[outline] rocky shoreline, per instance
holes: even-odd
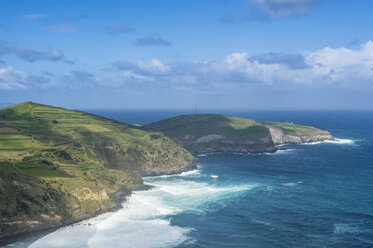
[[[45,223],[30,227],[30,228],[19,231],[14,232],[5,234],[0,237],[0,247],[26,238],[35,235],[39,234],[41,235],[45,235],[54,231],[62,227],[70,225],[87,219],[92,218],[104,213],[118,210],[122,207],[122,203],[134,192],[127,189],[122,189],[112,195],[111,198],[114,204],[114,206],[110,208],[106,209],[102,209],[98,211],[92,213],[88,213],[80,216],[63,220],[57,223]],[[148,185],[144,185],[144,186],[138,189],[133,191],[142,190],[146,190],[152,187],[148,186]]]
[[[80,222],[87,219],[93,218],[99,215],[109,212],[114,212],[121,209],[123,207],[123,203],[126,202],[127,198],[131,196],[134,192],[138,191],[149,190],[154,187],[149,185],[145,184],[143,186],[133,190],[129,190],[124,188],[109,196],[114,204],[114,206],[106,209],[102,209],[98,211],[92,213],[86,214],[76,217],[64,220],[57,223],[46,223],[31,227],[27,229],[11,233],[3,234],[5,235],[0,236],[0,247],[22,240],[32,236],[37,235],[43,236],[53,232],[60,228]],[[197,163],[194,163],[189,166],[176,171],[173,171],[169,173],[148,173],[143,175],[143,177],[154,176],[170,175],[174,175],[193,170],[197,168]]]

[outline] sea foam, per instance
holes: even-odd
[[[163,203],[157,196],[151,193],[150,191],[135,192],[124,205],[124,208],[116,212],[99,216],[99,217],[84,221],[74,225],[62,228],[38,240],[31,245],[30,248],[49,247],[53,248],[60,247],[92,247],[90,248],[106,247],[110,248],[115,247],[171,247],[189,239],[186,235],[191,229],[171,225],[169,219],[162,217],[176,214],[182,210]]]
[[[124,204],[121,210],[111,213],[107,213],[91,219],[69,226],[60,229],[38,240],[31,245],[30,248],[47,247],[53,248],[60,247],[89,247],[93,248],[100,247],[105,247],[109,248],[114,247],[173,247],[184,242],[194,242],[188,237],[188,233],[193,229],[176,226],[172,224],[172,217],[182,212],[193,211],[191,212],[201,213],[209,211],[214,211],[213,205],[217,202],[222,202],[250,190],[257,185],[250,184],[229,185],[218,185],[213,182],[198,182],[201,170],[193,170],[188,172],[184,172],[177,175],[162,177],[148,177],[144,178],[144,182],[152,186],[152,190],[140,191],[133,193]],[[211,175],[201,175],[204,177]]]
[[[277,151],[270,153],[272,152],[256,153],[250,153],[247,155],[272,155],[270,156],[276,155],[280,155],[293,153],[296,150],[294,149],[280,149],[276,150]]]
[[[333,140],[328,140],[313,142],[306,143],[302,143],[302,145],[313,145],[325,143],[335,144],[344,145],[356,145],[355,140],[347,139],[342,139],[336,138]]]
[[[340,144],[344,144],[351,145],[355,144],[355,141],[350,139],[337,139],[337,138],[334,140],[326,140],[323,142],[327,143]]]
[[[285,186],[292,187],[297,185],[297,183],[284,183],[281,185]]]
[[[182,172],[178,174],[165,175],[157,176],[153,176],[143,177],[146,178],[164,178],[177,177],[181,176],[179,177],[183,177],[185,176],[199,174],[200,172],[200,170],[196,169],[188,171],[185,172]]]

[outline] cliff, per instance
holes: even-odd
[[[161,133],[141,130],[133,126],[87,113],[28,102],[0,109],[0,237],[9,234],[53,224],[107,210],[115,206],[112,196],[121,189],[127,192],[143,187],[141,176],[177,173],[195,167],[195,159],[189,152]]]
[[[163,133],[194,154],[203,153],[228,152],[252,153],[273,152],[277,150],[276,145],[287,143],[303,143],[333,139],[329,132],[312,127],[292,124],[288,123],[266,122],[258,122],[251,119],[211,114],[202,114],[198,115],[187,115],[175,117],[146,125],[142,128],[145,130],[156,131]]]

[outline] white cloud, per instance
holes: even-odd
[[[143,75],[135,73],[135,72],[126,70],[128,71],[124,71],[121,73],[123,81],[127,82],[128,81],[134,80],[147,81],[152,81],[155,79],[152,77]]]
[[[122,82],[141,81],[153,81],[158,78],[162,76],[169,76],[170,71],[170,67],[165,65],[158,59],[155,58],[150,61],[138,60],[135,64],[128,61],[119,61],[112,63],[112,68],[109,70],[112,71],[119,72]]]
[[[229,55],[224,61],[216,62],[206,67],[211,74],[216,73],[227,76],[231,75],[231,80],[234,81],[234,75],[239,75],[243,76],[242,81],[247,80],[246,82],[259,82],[263,84],[275,84],[279,85],[290,84],[303,84],[320,86],[330,84],[341,85],[345,87],[360,87],[373,86],[373,41],[368,41],[357,50],[353,50],[345,48],[325,48],[314,52],[310,52],[302,54],[306,66],[299,68],[294,68],[290,67],[286,64],[287,56],[281,56],[286,59],[282,61],[273,60],[273,63],[262,63],[252,59],[245,53],[237,53]]]
[[[52,87],[83,88],[88,87],[120,87],[124,85],[129,85],[141,82],[150,82],[153,86],[178,89],[210,90],[215,89],[240,89],[258,87],[287,88],[308,86],[306,87],[321,88],[325,86],[352,88],[373,88],[373,41],[367,41],[359,49],[335,48],[325,48],[318,50],[295,54],[287,54],[271,53],[252,56],[246,53],[231,53],[225,59],[212,61],[205,60],[167,65],[160,60],[155,58],[149,61],[139,60],[135,63],[127,61],[118,61],[112,64],[110,70],[95,73],[99,75],[84,71],[74,71],[66,76],[54,76],[50,78],[39,77],[15,70],[10,66],[0,69],[0,89],[23,89],[46,85]],[[145,86],[148,84],[137,84]]]
[[[313,70],[316,75],[330,76],[328,81],[333,83],[354,84],[366,84],[373,85],[373,41],[369,41],[362,45],[360,49],[354,50],[343,48],[338,48],[334,49],[330,48],[325,48],[315,52],[306,55],[306,61],[313,66]]]
[[[142,60],[138,60],[136,64],[136,65],[138,68],[140,70],[145,73],[154,74],[163,74],[168,72],[170,68],[162,63],[159,59],[153,59],[149,62]]]
[[[347,87],[373,87],[373,42],[369,41],[362,45],[360,49],[354,50],[343,48],[325,48],[312,52],[307,52],[300,54],[282,54],[274,53],[251,56],[246,53],[233,53],[227,56],[224,60],[214,61],[197,61],[181,64],[175,64],[171,66],[167,66],[157,59],[147,62],[140,59],[135,65],[128,62],[124,63],[127,66],[117,67],[119,71],[126,71],[127,75],[131,75],[138,80],[144,80],[170,84],[173,83],[179,85],[183,84],[195,87],[207,88],[216,87],[250,86],[266,85],[276,87],[291,87],[291,85],[304,85],[320,87],[327,85],[331,85]]]
[[[15,70],[10,66],[4,68],[0,68],[0,89],[5,90],[27,89],[28,87],[27,83],[29,75],[27,73]]]

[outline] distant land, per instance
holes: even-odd
[[[297,125],[292,123],[266,122],[258,122],[251,119],[212,114],[200,114],[196,115],[187,115],[175,117],[149,124],[143,127],[144,130],[161,132],[171,138],[176,142],[194,154],[205,153],[228,152],[251,153],[275,152],[280,144],[291,143],[296,144],[314,142],[334,139],[328,131],[324,131],[310,126]]]
[[[260,153],[265,152],[276,152],[278,145],[285,143],[303,143],[333,139],[329,132],[312,127],[288,123],[266,122],[257,122],[251,119],[210,114],[180,116],[141,126],[122,123],[84,112],[70,110],[30,102],[26,102],[0,109],[0,238],[49,227],[71,223],[120,206],[122,201],[134,190],[146,188],[141,177],[153,175],[174,174],[196,168],[196,160],[192,154],[222,152]]]
[[[6,107],[14,104],[11,104],[13,103],[2,102],[0,102],[0,108]]]

